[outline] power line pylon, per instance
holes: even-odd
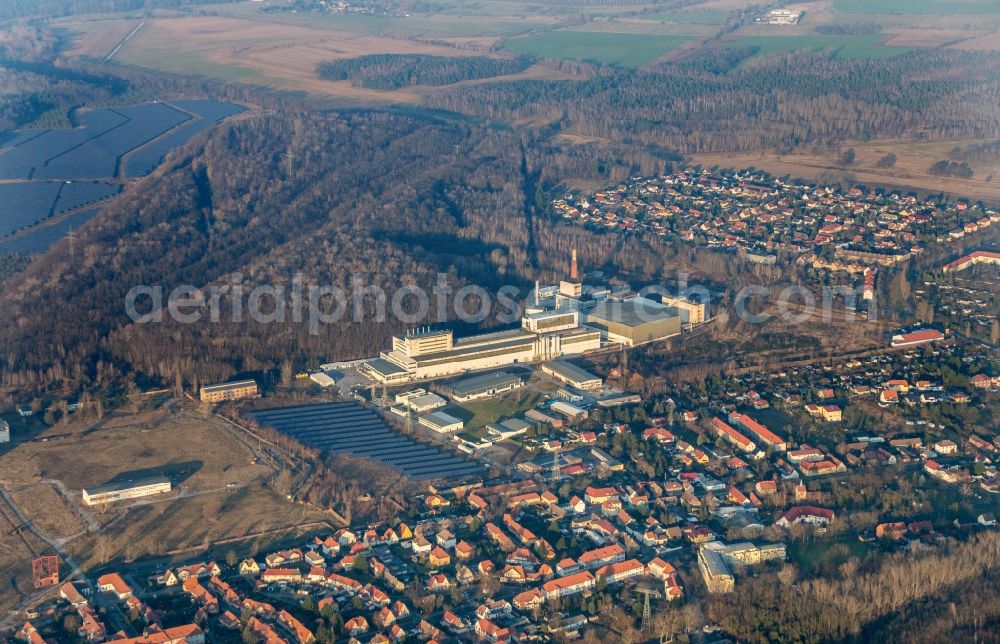
[[[643,608],[641,626],[641,632],[646,636],[651,626],[651,597],[660,598],[663,594],[658,590],[650,585],[640,584],[636,586],[635,591],[643,596]]]

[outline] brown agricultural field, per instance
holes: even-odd
[[[1000,30],[982,34],[962,41],[951,46],[954,48],[982,51],[1000,51]]]
[[[103,60],[134,28],[140,24],[140,20],[134,20],[114,18],[94,18],[90,20],[82,21],[77,25],[71,27],[80,37],[74,39],[74,46],[70,54]]]
[[[903,47],[933,48],[951,45],[961,47],[964,42],[985,35],[984,32],[959,29],[918,29],[909,28],[905,29],[890,29],[885,32],[886,36],[885,46]]]
[[[315,70],[319,62],[375,54],[418,54],[438,56],[477,56],[495,41],[495,37],[476,37],[436,38],[431,42],[415,37],[402,37],[372,33],[363,29],[349,30],[347,26],[321,22],[311,25],[239,16],[186,16],[167,18],[147,18],[142,28],[125,43],[113,58],[114,62],[181,74],[201,75],[225,81],[247,82],[283,90],[308,92],[315,95],[343,99],[351,103],[419,103],[423,94],[435,88],[418,87],[387,91],[357,87],[346,81],[335,82],[319,79]],[[137,23],[133,21],[68,19],[60,23],[73,34],[73,44],[68,56],[105,57]],[[562,74],[538,66],[501,80],[564,78]],[[446,40],[454,45],[437,44]]]

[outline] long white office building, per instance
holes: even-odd
[[[159,476],[146,479],[111,483],[91,488],[85,488],[82,493],[84,503],[88,505],[95,505],[149,496],[164,493],[171,491],[171,481],[165,477]]]
[[[455,339],[452,330],[420,330],[394,337],[392,350],[364,363],[361,368],[365,374],[379,382],[391,383],[453,375],[469,371],[502,367],[518,363],[529,363],[554,359],[568,355],[577,355],[600,348],[601,334],[598,330],[581,327],[579,313],[575,311],[556,310],[532,313],[524,317],[520,328]]]

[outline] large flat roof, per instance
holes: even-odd
[[[216,391],[222,391],[243,388],[253,386],[258,386],[255,380],[250,379],[248,380],[234,381],[230,382],[208,385],[203,386],[202,389],[207,392]]]
[[[422,420],[431,423],[436,426],[441,427],[452,425],[458,423],[462,423],[464,424],[462,420],[440,411],[434,411],[420,418]]]
[[[399,366],[389,361],[382,358],[375,358],[370,360],[366,363],[369,369],[384,376],[402,373],[406,373],[406,370]]]
[[[628,298],[621,300],[613,300],[603,301],[586,313],[588,320],[595,319],[599,321],[607,321],[634,327],[653,322],[657,322],[680,316],[677,309],[643,298]]]
[[[417,367],[450,361],[459,362],[466,359],[473,359],[479,354],[486,352],[510,352],[515,353],[529,349],[533,346],[535,335],[530,334],[519,334],[511,339],[500,338],[495,341],[458,346],[453,350],[429,353],[416,356],[412,358]]]
[[[594,380],[600,380],[599,377],[569,362],[558,360],[546,364],[545,367],[549,370],[565,378],[576,382],[580,382]]]
[[[88,495],[92,495],[111,492],[127,490],[133,488],[165,483],[170,484],[170,479],[164,476],[155,476],[151,477],[126,481],[112,482],[92,487],[84,488]]]
[[[524,380],[521,376],[502,371],[488,373],[459,380],[446,385],[453,393],[461,395],[474,392],[495,386],[501,386],[513,382],[519,382]]]

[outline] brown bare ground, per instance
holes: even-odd
[[[962,42],[982,36],[984,32],[959,29],[929,29],[901,28],[886,30],[886,46],[929,48],[956,44],[960,46]]]
[[[48,546],[27,530],[21,529],[21,525],[7,504],[0,502],[0,553],[0,615],[4,615],[9,611],[16,607],[21,598],[33,592],[31,559],[42,554],[52,554]]]
[[[139,21],[115,19],[99,20],[95,19],[71,23],[67,23],[74,45],[70,53],[74,55],[95,58],[102,58],[108,55],[121,40],[125,38],[139,23]]]
[[[79,533],[86,529],[76,509],[70,506],[66,500],[51,484],[42,482],[16,490],[11,494],[15,502],[38,529],[49,538],[56,539],[66,538]]]
[[[803,152],[784,155],[766,152],[736,154],[726,153],[711,153],[692,155],[691,160],[696,163],[738,168],[754,166],[776,175],[789,175],[815,181],[851,181],[856,183],[931,192],[943,192],[947,194],[991,201],[1000,201],[1000,164],[973,164],[975,176],[969,180],[935,176],[928,173],[929,166],[936,161],[947,158],[950,150],[957,145],[965,145],[975,142],[968,139],[931,142],[882,141],[845,143],[843,147],[853,147],[856,151],[856,162],[848,168],[834,166],[836,154],[820,155]],[[875,168],[876,161],[891,152],[897,156],[896,166],[890,168]]]
[[[328,25],[315,27],[228,16],[199,16],[167,19],[147,19],[142,30],[130,39],[116,57],[119,62],[179,73],[203,74],[226,80],[243,80],[280,89],[305,92],[317,95],[345,99],[352,103],[420,103],[423,95],[438,88],[416,87],[388,91],[357,87],[346,81],[326,81],[317,76],[315,69],[319,62],[375,54],[420,54],[440,56],[462,56],[482,52],[496,41],[496,37],[440,39],[453,41],[456,46],[339,30]],[[134,22],[121,21],[130,27],[115,30],[103,22],[65,22],[75,35],[71,55],[104,55],[134,26]],[[534,66],[523,73],[479,81],[535,79],[564,79],[567,75],[539,66]],[[118,39],[108,34],[124,31]]]
[[[289,502],[266,487],[256,484],[248,488],[205,494],[178,499],[165,499],[155,503],[123,509],[110,508],[106,516],[99,517],[103,524],[112,521],[110,528],[99,534],[88,534],[66,546],[84,568],[96,566],[115,560],[132,560],[142,557],[161,555],[174,550],[204,546],[215,541],[280,528],[293,528],[304,523],[327,520],[331,517],[308,506]],[[231,546],[241,555],[250,554],[253,542]],[[188,558],[199,556],[193,552]]]
[[[241,554],[307,528],[299,527],[319,521],[332,521],[332,516],[315,508],[286,500],[265,483],[274,473],[269,467],[249,464],[250,453],[230,435],[220,419],[191,416],[170,417],[156,411],[110,418],[95,424],[62,425],[47,432],[48,442],[22,442],[0,457],[0,482],[9,490],[21,511],[48,537],[67,539],[64,547],[86,569],[112,561],[129,560],[273,530],[279,532],[258,541],[228,545]],[[88,507],[77,501],[68,501],[43,477],[61,480],[74,494],[82,487],[102,483],[118,475],[146,475],[165,471],[180,481],[172,494],[102,507]],[[11,609],[22,594],[16,589],[30,590],[30,560],[33,555],[50,550],[27,531],[20,532],[28,541],[27,546],[13,530],[19,524],[6,506],[0,506],[0,612]],[[91,517],[103,529],[97,533],[87,532],[84,517]]]
[[[953,48],[974,50],[981,51],[1000,51],[1000,31],[993,31],[952,45]]]
[[[0,458],[0,482],[11,490],[34,483],[43,478],[59,479],[73,491],[103,483],[119,475],[137,472],[147,475],[157,472],[164,472],[182,477],[181,488],[189,490],[218,489],[230,482],[245,483],[256,479],[262,474],[262,467],[249,465],[249,453],[233,439],[217,419],[179,418],[146,428],[138,426],[103,429],[53,439],[48,442],[21,443]]]

